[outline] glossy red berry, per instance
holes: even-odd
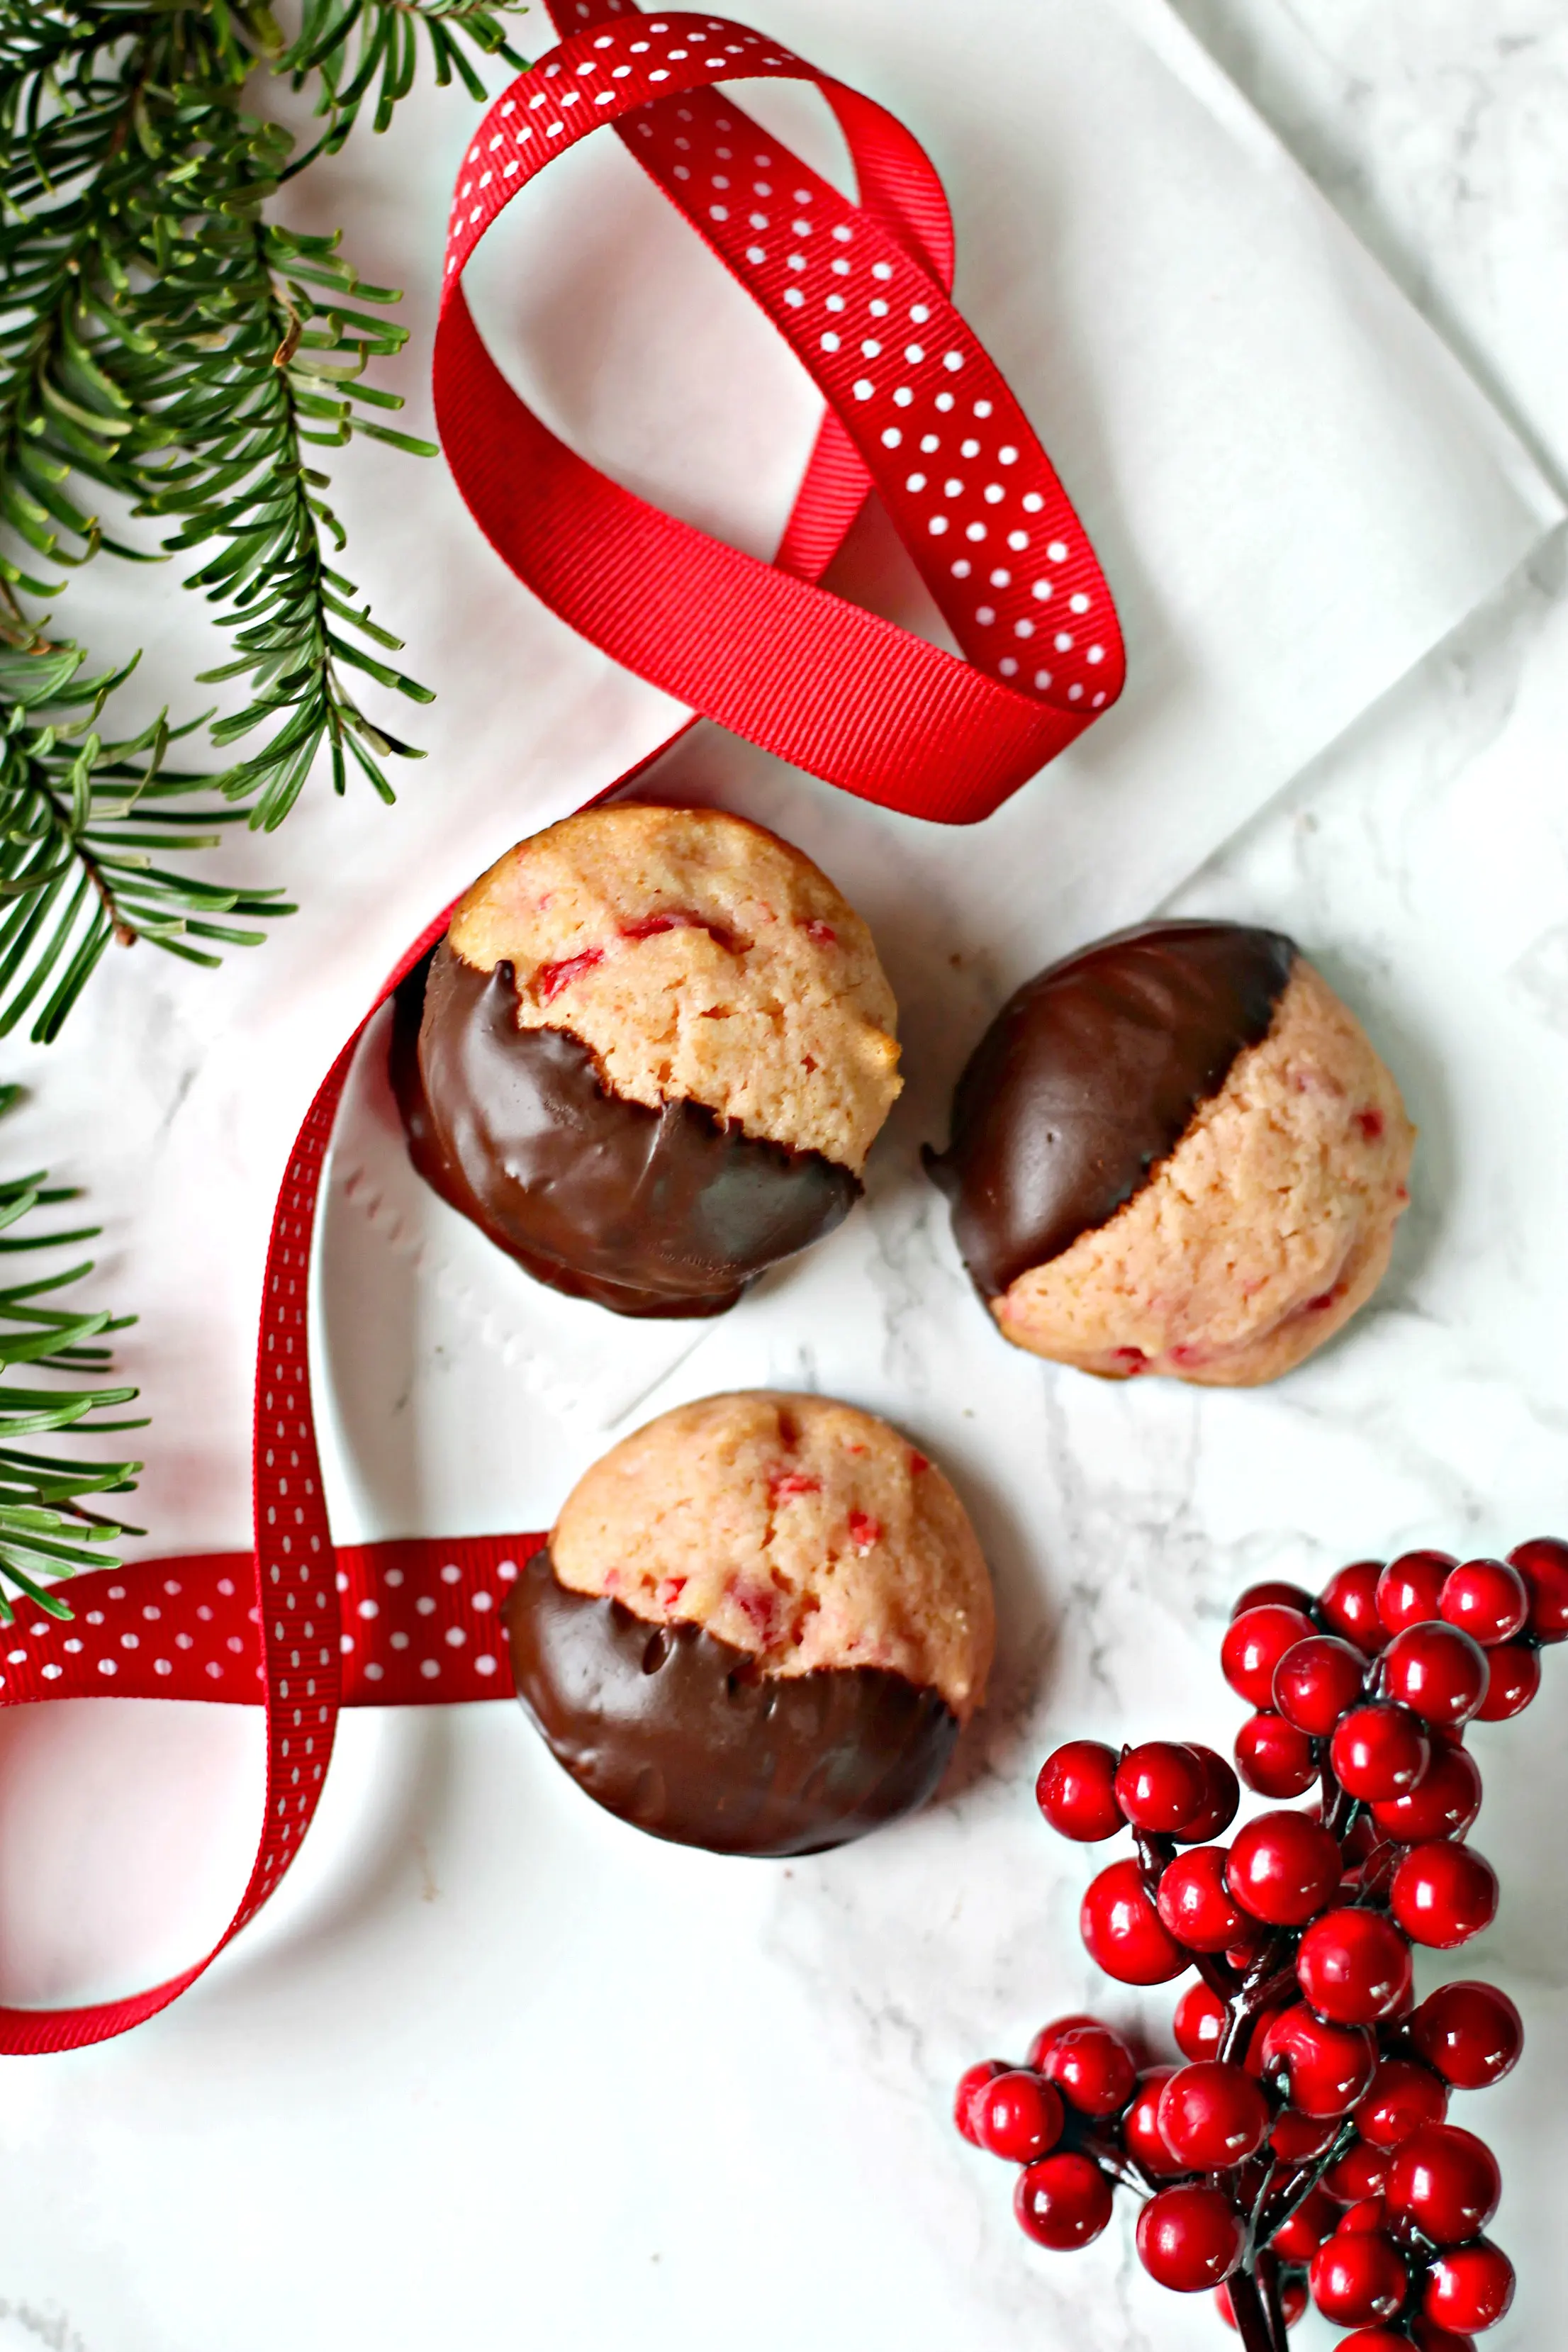
[[[1461,1979],[1437,1989],[1417,2008],[1410,2022],[1410,2036],[1419,2053],[1445,2081],[1462,2089],[1484,2089],[1502,2080],[1514,2067],[1523,2047],[1524,2031],[1519,2011],[1504,1992],[1481,1981]]]
[[[1020,2174],[1015,2191],[1015,2213],[1022,2229],[1037,2243],[1057,2252],[1077,2251],[1101,2234],[1112,2216],[1113,2198],[1110,2179],[1088,2158],[1074,2152],[1057,2152],[1027,2166]]]
[[[1263,1581],[1248,1587],[1237,1598],[1231,1610],[1232,1622],[1257,1607],[1274,1605],[1290,1608],[1309,1616],[1314,1606],[1313,1597],[1305,1588],[1288,1581],[1276,1580]]]
[[[1066,2118],[1059,2091],[1033,2072],[1013,2068],[991,2079],[974,2093],[970,2109],[975,2143],[988,2153],[1019,2163],[1027,2163],[1047,2153],[1059,2141]]]
[[[1568,1544],[1552,1538],[1536,1538],[1521,1545],[1509,1554],[1509,1562],[1521,1573],[1529,1591],[1530,1604],[1527,1631],[1532,1640],[1550,1644],[1568,1639]]]
[[[1317,1752],[1310,1738],[1276,1712],[1265,1710],[1255,1714],[1241,1726],[1235,1745],[1236,1761],[1243,1781],[1258,1793],[1278,1800],[1301,1795],[1318,1776]]]
[[[1315,1738],[1326,1738],[1332,1732],[1341,1716],[1362,1697],[1366,1661],[1357,1647],[1335,1635],[1315,1633],[1292,1645],[1281,1657],[1274,1675],[1273,1701],[1276,1710],[1299,1729]]]
[[[1431,1743],[1420,1721],[1402,1708],[1379,1702],[1355,1706],[1339,1723],[1330,1745],[1330,1760],[1335,1775],[1348,1793],[1363,1801],[1385,1801],[1403,1795],[1417,1786],[1430,1765]]]
[[[1339,2218],[1339,2210],[1320,2186],[1312,2189],[1287,2222],[1275,2232],[1270,2244],[1285,2260],[1304,2265],[1310,2263],[1318,2247],[1335,2232]]]
[[[1381,2215],[1383,2195],[1389,2158],[1387,2153],[1358,2138],[1344,2150],[1323,2177],[1323,2188],[1338,2202],[1354,2210],[1376,2202]],[[1340,2226],[1347,2226],[1349,2213]]]
[[[1249,1609],[1232,1622],[1223,1639],[1221,1655],[1222,1669],[1232,1688],[1254,1707],[1266,1708],[1273,1705],[1273,1678],[1280,1659],[1292,1645],[1314,1633],[1312,1621],[1303,1611],[1273,1603]]]
[[[1207,1843],[1223,1833],[1232,1823],[1239,1806],[1240,1791],[1236,1773],[1223,1758],[1208,1748],[1188,1742],[1188,1752],[1196,1759],[1204,1777],[1205,1797],[1199,1808],[1173,1834],[1184,1843]]]
[[[1042,1767],[1036,1782],[1037,1803],[1048,1824],[1059,1833],[1076,1842],[1093,1843],[1110,1837],[1126,1825],[1114,1790],[1119,1759],[1115,1751],[1102,1742],[1077,1739],[1056,1748]]]
[[[1522,1631],[1529,1617],[1530,1591],[1520,1571],[1508,1562],[1481,1557],[1463,1563],[1451,1570],[1443,1587],[1439,1606],[1444,1621],[1471,1636],[1487,1649],[1511,1640]]]
[[[1197,1813],[1205,1801],[1205,1787],[1204,1769],[1190,1749],[1174,1742],[1145,1742],[1130,1750],[1118,1767],[1113,1790],[1122,1814],[1135,1828],[1150,1833],[1171,1834]]]
[[[1322,2016],[1341,2024],[1373,2025],[1396,2014],[1408,1995],[1412,1981],[1412,1958],[1407,1939],[1380,1913],[1363,1908],[1341,1908],[1324,1914],[1308,1928],[1297,1954],[1297,1976],[1308,2001]]]
[[[961,2135],[973,2145],[981,2145],[972,2107],[976,2096],[993,2080],[1009,2071],[1005,2061],[984,2060],[972,2066],[960,2077],[955,2092],[953,2105],[953,2121]]]
[[[1339,1886],[1342,1857],[1338,1844],[1323,1827],[1301,1814],[1280,1811],[1265,1813],[1243,1827],[1231,1846],[1226,1869],[1227,1885],[1239,1905],[1253,1916],[1272,1925],[1302,1926],[1327,1906]]]
[[[1353,2334],[1340,2339],[1337,2352],[1409,2352],[1411,2338],[1378,2326],[1356,2330]]]
[[[1382,1664],[1385,1694],[1430,1724],[1458,1729],[1473,1717],[1487,1692],[1488,1674],[1485,1652],[1471,1637],[1452,1625],[1438,1623],[1415,1625],[1397,1634],[1384,1654]]]
[[[1058,2038],[1045,2057],[1041,2071],[1076,2112],[1099,2120],[1119,2114],[1131,2095],[1138,2074],[1133,2053],[1121,2036],[1102,2023],[1078,2026]]]
[[[1239,2260],[1246,2242],[1245,2223],[1230,2200],[1215,2188],[1194,2185],[1181,2185],[1160,2190],[1143,2208],[1137,2224],[1137,2247],[1145,2268],[1158,2283],[1176,2292],[1192,2293],[1213,2288],[1228,2277]]]
[[[1485,1929],[1495,1916],[1499,1896],[1498,1877],[1488,1862],[1467,1844],[1431,1843],[1412,1848],[1401,1857],[1389,1887],[1389,1904],[1395,1921],[1413,1940],[1438,1950],[1454,1948]]]
[[[1309,2302],[1305,2279],[1289,2275],[1281,2283],[1279,2291],[1281,2309],[1288,2327],[1294,2327],[1305,2313]],[[1223,2319],[1235,2330],[1237,2324],[1228,2286],[1221,2285],[1215,2292],[1215,2304]],[[1401,2346],[1398,2352],[1407,2352],[1407,2347]]]
[[[1269,2135],[1270,2146],[1279,2161],[1290,2167],[1310,2161],[1326,2152],[1339,2127],[1339,2117],[1316,2118],[1307,2116],[1288,2106],[1276,2115]]]
[[[1394,2149],[1421,2127],[1445,2120],[1449,2095],[1447,2084],[1431,2067],[1413,2059],[1389,2057],[1380,2063],[1371,2088],[1355,2110],[1356,2126],[1363,2140],[1383,2152]]]
[[[1524,1643],[1508,1643],[1488,1651],[1489,1685],[1475,1717],[1478,1721],[1505,1721],[1519,1716],[1539,1693],[1542,1677],[1541,1652]]]
[[[1385,2232],[1387,2217],[1385,2205],[1380,2193],[1373,2193],[1350,2204],[1340,2221],[1338,2234],[1349,2236],[1376,2234]]]
[[[1418,2314],[1409,2321],[1409,2339],[1417,2348],[1417,2352],[1478,2352],[1473,2336],[1456,2333]],[[1354,2338],[1349,2340],[1353,2352],[1365,2352]]]
[[[1516,2277],[1510,2259],[1488,2240],[1482,2239],[1471,2244],[1449,2249],[1436,2258],[1427,2274],[1421,2305],[1424,2314],[1442,2326],[1462,2335],[1480,2333],[1500,2322],[1512,2304]]]
[[[1464,1836],[1479,1816],[1482,1800],[1482,1779],[1475,1761],[1465,1748],[1439,1740],[1432,1748],[1427,1768],[1415,1787],[1399,1796],[1372,1804],[1372,1819],[1382,1834],[1405,1844]]]
[[[1187,2168],[1175,2158],[1161,2133],[1158,2117],[1160,2099],[1167,2082],[1179,2071],[1175,2066],[1163,2065],[1145,2070],[1138,2078],[1133,2096],[1121,2122],[1121,2138],[1128,2152],[1155,2181],[1178,2175]]]
[[[1185,2058],[1194,2063],[1215,2056],[1226,2021],[1226,2006],[1200,1979],[1186,1989],[1177,2004],[1172,2027],[1178,2048]]]
[[[1408,2283],[1405,2265],[1391,2241],[1373,2232],[1338,2233],[1321,2247],[1310,2263],[1310,2284],[1313,2301],[1325,2316],[1342,2326],[1362,2326],[1396,2315],[1404,2302]]]
[[[1391,2216],[1418,2230],[1432,2243],[1444,2247],[1460,2245],[1478,2236],[1496,2212],[1501,2188],[1500,2169],[1490,2148],[1475,2135],[1447,2124],[1425,2126],[1394,2151],[1389,2162],[1384,2193]]]
[[[1377,1612],[1388,1634],[1394,1634],[1413,1625],[1439,1618],[1442,1590],[1450,1570],[1458,1564],[1452,1554],[1419,1549],[1401,1556],[1383,1570],[1376,1590]]]
[[[1046,2073],[1046,2061],[1056,2044],[1068,2034],[1080,2029],[1100,2027],[1101,2021],[1088,2013],[1070,2013],[1053,2020],[1038,2030],[1029,2046],[1026,2063],[1032,2072]]]
[[[1099,1966],[1117,1981],[1147,1986],[1171,1980],[1191,1965],[1190,1958],[1169,1934],[1144,1890],[1138,1863],[1131,1857],[1110,1866],[1096,1877],[1086,1893],[1080,1911],[1080,1930],[1087,1950]]]
[[[1376,2052],[1373,2037],[1365,2029],[1337,2025],[1320,2019],[1305,2003],[1298,2003],[1278,2014],[1267,2026],[1262,2042],[1263,2067],[1271,2075],[1283,2074],[1290,2105],[1310,2117],[1347,2115],[1370,2088],[1375,2072]]]
[[[1226,1882],[1226,1849],[1206,1844],[1193,1848],[1173,1859],[1161,1876],[1156,1900],[1159,1916],[1171,1935],[1189,1950],[1208,1953],[1222,1952],[1243,1938],[1251,1922],[1230,1896]]]
[[[1383,1563],[1368,1560],[1352,1563],[1336,1572],[1323,1590],[1318,1603],[1318,1612],[1328,1630],[1353,1643],[1368,1657],[1378,1654],[1388,1636],[1378,1612],[1377,1591]]]
[[[1269,2108],[1258,2084],[1239,2065],[1207,2060],[1178,2069],[1164,2087],[1159,2109],[1159,2128],[1171,2152],[1187,2171],[1226,2170],[1257,2152],[1268,2134]]]

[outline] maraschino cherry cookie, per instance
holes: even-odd
[[[1256,1385],[1292,1369],[1338,1330],[1373,1294],[1386,1269],[1415,1139],[1397,1087],[1355,1018],[1286,936],[1222,921],[1171,921],[1146,925],[1099,942],[1028,982],[1004,1007],[973,1055],[954,1094],[949,1150],[927,1164],[952,1202],[954,1235],[972,1276],[1005,1337],[1031,1352],[1107,1377],[1158,1373],[1213,1385]]]
[[[588,1471],[567,1498],[545,1549],[527,1564],[506,1607],[511,1662],[520,1696],[558,1760],[600,1805],[650,1833],[721,1853],[779,1856],[815,1852],[849,1841],[920,1805],[936,1786],[961,1727],[982,1700],[994,1642],[989,1571],[962,1502],[942,1473],[890,1425],[843,1402],[814,1396],[750,1391],[676,1408],[624,1440]]]
[[[679,1317],[721,1313],[760,1272],[831,1231],[858,1199],[866,1155],[900,1089],[895,1003],[866,924],[804,854],[756,824],[717,811],[623,804],[583,812],[516,845],[468,891],[430,964],[400,991],[392,1072],[416,1166],[438,1192],[539,1279],[625,1314]]]

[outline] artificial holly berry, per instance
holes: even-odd
[[[1411,2337],[1379,2326],[1359,2328],[1352,2335],[1340,2339],[1338,2352],[1409,2352]]]
[[[1191,2293],[1215,2287],[1230,2275],[1241,2255],[1246,2241],[1246,2227],[1240,2213],[1223,2191],[1210,2186],[1181,2185],[1162,2189],[1143,2207],[1135,2231],[1138,2251],[1145,2268],[1160,2284],[1177,2292]]]
[[[1160,2132],[1171,2151],[1187,2171],[1215,2171],[1229,2168],[1257,2152],[1268,2136],[1270,2110],[1260,2088],[1241,2065],[1206,2060],[1176,2070],[1163,2088],[1158,2116]]]
[[[1205,1793],[1203,1769],[1190,1749],[1171,1742],[1147,1742],[1130,1749],[1117,1769],[1113,1790],[1122,1814],[1134,1828],[1150,1833],[1171,1834],[1199,1811]]]
[[[1363,1908],[1341,1908],[1324,1914],[1308,1928],[1297,1953],[1297,1976],[1308,2001],[1322,2017],[1345,2025],[1373,2025],[1394,2014],[1406,1998],[1412,1983],[1412,1961],[1407,1939],[1381,1913]]]
[[[1377,1655],[1389,1636],[1377,1610],[1377,1591],[1383,1563],[1368,1560],[1351,1563],[1335,1573],[1324,1589],[1318,1603],[1318,1612],[1327,1628],[1360,1649],[1367,1657]]]
[[[954,2094],[953,2118],[960,2134],[973,2145],[979,2146],[980,2142],[973,2113],[973,2104],[976,2096],[992,2081],[1008,2071],[1005,2061],[986,2060],[971,2066],[960,2078]]]
[[[1441,1593],[1449,1572],[1458,1563],[1451,1554],[1419,1549],[1398,1557],[1381,1572],[1376,1590],[1376,1604],[1380,1619],[1388,1634],[1396,1634],[1410,1626],[1439,1618]]]
[[[1469,1846],[1443,1842],[1420,1844],[1405,1853],[1388,1887],[1390,1906],[1395,1921],[1413,1940],[1433,1948],[1452,1949],[1485,1929],[1495,1916],[1500,1890],[1493,1868]]]
[[[1281,2282],[1279,2292],[1280,2307],[1288,2328],[1294,2327],[1304,2315],[1308,2305],[1308,2292],[1305,2279],[1291,2274]],[[1237,2326],[1229,2287],[1222,2284],[1215,2292],[1215,2305],[1222,2317],[1234,2331]],[[1400,2352],[1405,2352],[1405,2347],[1400,2347]]]
[[[1336,1636],[1314,1633],[1293,1644],[1282,1656],[1274,1673],[1273,1706],[1292,1726],[1316,1738],[1331,1735],[1342,1715],[1362,1696],[1366,1664],[1358,1648]]]
[[[1388,2168],[1388,2154],[1358,2138],[1341,2153],[1324,2175],[1322,2186],[1332,2199],[1352,2210],[1372,2202],[1381,2203]]]
[[[1494,1722],[1509,1720],[1521,1714],[1538,1694],[1542,1678],[1541,1651],[1524,1643],[1508,1643],[1488,1651],[1489,1685],[1476,1716],[1477,1721]]]
[[[1200,1807],[1173,1833],[1182,1843],[1209,1843],[1231,1825],[1239,1808],[1240,1791],[1236,1772],[1225,1759],[1209,1748],[1189,1743],[1188,1751],[1196,1760],[1204,1776],[1205,1796]]]
[[[1150,2068],[1139,2075],[1132,2098],[1121,2119],[1121,2137],[1128,2151],[1142,2167],[1144,2172],[1155,2180],[1180,2175],[1186,2168],[1174,2158],[1159,2127],[1159,2102],[1167,2082],[1181,2070],[1170,2064]]]
[[[1320,2186],[1310,2189],[1289,2219],[1275,2232],[1270,2242],[1274,2251],[1286,2260],[1309,2264],[1318,2247],[1334,2233],[1339,2221],[1339,2210]]]
[[[1206,1845],[1191,1849],[1174,1858],[1161,1874],[1156,1899],[1159,1916],[1172,1936],[1189,1950],[1208,1953],[1222,1952],[1241,1939],[1251,1923],[1231,1897],[1226,1881],[1226,1848]]]
[[[1458,1729],[1473,1717],[1487,1694],[1488,1671],[1485,1653],[1471,1636],[1448,1623],[1415,1624],[1395,1635],[1381,1658],[1384,1687],[1390,1699],[1405,1706],[1429,1724]]]
[[[1115,1791],[1118,1760],[1115,1751],[1101,1742],[1075,1739],[1057,1748],[1042,1767],[1036,1783],[1037,1802],[1047,1822],[1060,1834],[1079,1843],[1097,1843],[1114,1835],[1126,1825]]]
[[[1088,2013],[1071,2013],[1055,2019],[1038,2030],[1029,2046],[1026,2063],[1031,2070],[1045,2074],[1047,2060],[1055,2045],[1068,2034],[1082,2028],[1098,2028],[1101,2021]]]
[[[1448,2086],[1431,2067],[1417,2061],[1395,2056],[1381,2060],[1369,2091],[1356,2107],[1354,2119],[1363,2139],[1379,2150],[1393,2150],[1421,2126],[1444,2121],[1448,2105]]]
[[[1279,1811],[1265,1813],[1245,1826],[1232,1843],[1226,1867],[1226,1884],[1238,1904],[1255,1916],[1274,1925],[1302,1926],[1326,1907],[1339,1885],[1342,1858],[1338,1843],[1322,1826],[1298,1813]]]
[[[1421,2314],[1416,2314],[1409,2322],[1409,2339],[1417,2348],[1417,2352],[1478,2352],[1473,2336],[1456,2333]],[[1342,2345],[1339,2352],[1345,2352]],[[1356,2339],[1349,2339],[1353,2345]]]
[[[1277,1605],[1293,1609],[1310,1618],[1314,1605],[1312,1597],[1303,1587],[1283,1580],[1268,1580],[1248,1587],[1239,1595],[1231,1611],[1232,1622],[1257,1607]]]
[[[1363,2028],[1335,2025],[1318,2017],[1304,2002],[1283,2011],[1268,2023],[1263,2037],[1263,2063],[1268,2074],[1283,2076],[1289,2103],[1309,2116],[1346,2116],[1370,2088],[1375,2072],[1376,2050],[1372,2035]]]
[[[1479,1815],[1483,1796],[1479,1769],[1466,1748],[1439,1741],[1433,1747],[1426,1769],[1415,1786],[1401,1795],[1372,1803],[1371,1813],[1374,1825],[1387,1837],[1407,1845],[1436,1839],[1463,1838]]]
[[[1420,1722],[1405,1709],[1383,1702],[1355,1706],[1342,1718],[1330,1741],[1331,1769],[1347,1793],[1362,1801],[1386,1801],[1408,1793],[1419,1784],[1430,1763],[1431,1743]]]
[[[1191,2062],[1215,2056],[1226,2027],[1227,2014],[1226,2004],[1200,1979],[1186,1990],[1178,2001],[1173,2021],[1173,2031],[1179,2051]]]
[[[1065,2118],[1062,2096],[1054,2085],[1030,2071],[1016,2068],[1000,2074],[979,2087],[973,2095],[970,2112],[974,2143],[993,2155],[1026,2164],[1049,2152],[1061,2137]]]
[[[1312,2259],[1309,2277],[1312,2299],[1325,2316],[1343,2326],[1362,2326],[1395,2316],[1404,2303],[1407,2286],[1406,2269],[1391,2240],[1373,2232],[1340,2232],[1322,2245]]]
[[[1237,1736],[1235,1750],[1237,1769],[1247,1786],[1260,1794],[1278,1800],[1302,1794],[1318,1776],[1317,1750],[1311,1738],[1274,1711],[1259,1711],[1248,1718]]]
[[[1447,2124],[1422,2126],[1394,2151],[1389,2164],[1384,2192],[1391,2215],[1416,2230],[1435,2245],[1458,2246],[1478,2236],[1496,2212],[1501,2191],[1500,2173],[1491,2150],[1475,2135]]]
[[[1120,2112],[1131,2095],[1137,2075],[1136,2059],[1125,2040],[1104,2025],[1090,2022],[1060,2034],[1045,2057],[1040,2072],[1076,2112],[1101,2120]]]
[[[1387,2209],[1380,2193],[1373,2193],[1352,2203],[1343,2213],[1336,2234],[1343,2236],[1375,2235],[1386,2232]]]
[[[1448,1573],[1438,1602],[1444,1621],[1472,1636],[1481,1646],[1489,1648],[1510,1642],[1522,1631],[1529,1618],[1530,1593],[1521,1571],[1507,1562],[1489,1559],[1477,1559],[1460,1564]]]
[[[1288,2106],[1276,2115],[1269,2134],[1269,2145],[1277,2159],[1284,2165],[1299,2166],[1326,2153],[1337,2134],[1340,2119],[1310,2117]]]
[[[1423,2313],[1440,2326],[1461,2334],[1479,2333],[1498,2324],[1506,2315],[1514,2298],[1515,2276],[1512,2265],[1502,2251],[1484,2238],[1473,2243],[1447,2250],[1437,2257],[1427,2273],[1422,2301]]]
[[[1523,2047],[1523,2024],[1516,2006],[1503,1992],[1483,1981],[1454,1981],[1434,1991],[1416,2010],[1410,2022],[1410,2037],[1419,2053],[1444,2080],[1455,2087],[1474,2090],[1491,2086],[1510,2073]]]
[[[1037,2243],[1057,2252],[1074,2251],[1089,2243],[1102,2232],[1112,2216],[1113,2201],[1111,2184],[1106,2175],[1088,2158],[1076,2152],[1058,2152],[1027,2166],[1020,2174],[1015,2192],[1015,2212],[1021,2227]]]
[[[1273,1706],[1273,1676],[1281,1657],[1294,1643],[1311,1635],[1315,1630],[1310,1617],[1300,1610],[1272,1603],[1247,1610],[1233,1621],[1224,1637],[1221,1653],[1222,1671],[1234,1690],[1257,1709]]]
[[[1167,1981],[1183,1973],[1191,1964],[1190,1956],[1172,1938],[1144,1889],[1138,1862],[1130,1858],[1112,1864],[1093,1880],[1084,1897],[1079,1917],[1082,1939],[1089,1955],[1106,1973],[1121,1982],[1147,1986]]]
[[[1509,1562],[1522,1575],[1529,1591],[1530,1606],[1526,1630],[1531,1639],[1549,1645],[1568,1639],[1568,1545],[1552,1538],[1536,1538],[1521,1545],[1508,1555]]]

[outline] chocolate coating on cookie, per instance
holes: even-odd
[[[938,1692],[915,1686],[899,1674],[870,1668],[822,1669],[789,1678],[759,1671],[757,1660],[690,1622],[652,1623],[607,1596],[573,1591],[558,1581],[547,1549],[527,1563],[506,1606],[511,1664],[520,1697],[559,1762],[596,1802],[633,1825],[666,1839],[724,1853],[782,1857],[818,1852],[858,1837],[924,1802],[942,1775],[957,1736],[958,1720]]]
[[[626,1315],[677,1318],[714,1315],[732,1306],[756,1275],[834,1229],[862,1190],[854,1173],[823,1155],[752,1138],[700,1104],[679,1097],[657,1109],[621,1098],[604,1083],[593,1051],[567,1029],[519,1026],[514,971],[506,961],[485,972],[467,963],[446,944],[399,989],[390,1068],[416,1167],[436,1191],[541,1281]]]
[[[1142,926],[1100,942],[1027,982],[1001,1011],[972,1055],[955,1090],[949,1150],[928,1157],[927,1168],[952,1202],[954,1236],[975,1285],[988,1300],[1002,1296],[1017,1277],[1061,1255],[1082,1234],[1102,1225],[1143,1186],[1181,1139],[1199,1107],[1217,1092],[1239,1053],[1266,1037],[1297,957],[1294,942],[1276,932],[1220,921],[1172,921]]]

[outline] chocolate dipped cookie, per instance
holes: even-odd
[[[990,1576],[967,1515],[948,1479],[894,1428],[850,1406],[817,1396],[754,1391],[713,1397],[667,1413],[624,1440],[587,1472],[564,1504],[545,1549],[528,1562],[506,1606],[510,1657],[520,1697],[559,1761],[599,1804],[651,1834],[729,1853],[788,1856],[841,1844],[921,1804],[937,1784],[961,1727],[982,1700],[994,1638]]]
[[[392,1072],[416,1166],[442,1195],[539,1279],[628,1316],[714,1315],[733,1304],[752,1278],[832,1230],[858,1199],[866,1155],[900,1089],[895,1003],[866,925],[809,858],[763,828],[721,812],[623,804],[582,813],[517,845],[469,889],[431,961],[400,991]]]
[[[1213,1385],[1256,1385],[1292,1369],[1338,1330],[1373,1293],[1387,1266],[1415,1138],[1396,1086],[1357,1021],[1288,937],[1232,922],[1172,921],[1149,924],[1100,941],[1031,980],[1005,1005],[972,1055],[954,1093],[949,1149],[927,1166],[951,1201],[954,1236],[972,1277],[1005,1337],[1031,1352],[1110,1378],[1156,1372]]]

